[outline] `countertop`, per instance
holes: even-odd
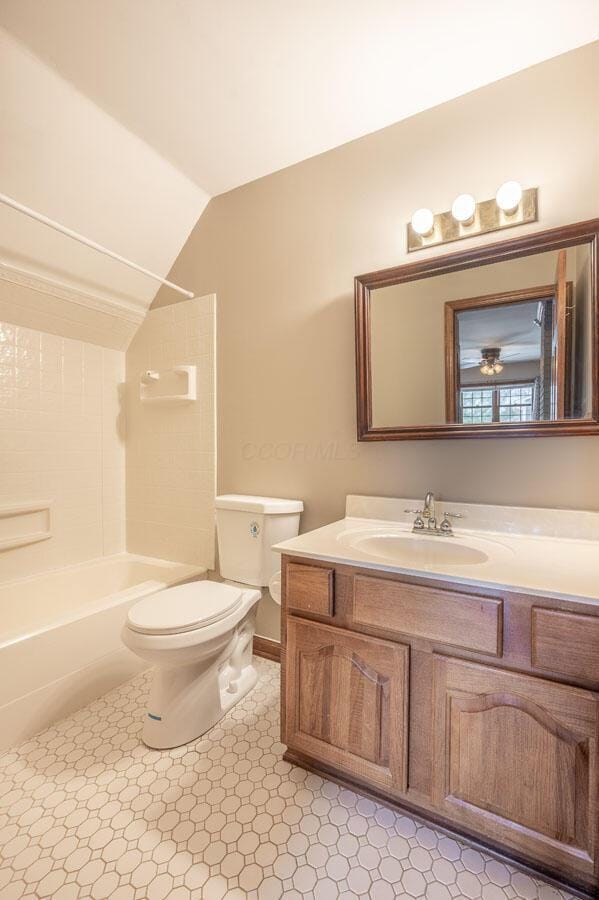
[[[426,537],[428,541],[451,542],[482,551],[489,558],[474,565],[420,562],[398,565],[351,544],[352,536],[366,529],[379,528],[388,535],[411,536],[411,524],[396,520],[348,516],[341,520],[274,545],[273,550],[289,555],[418,577],[438,578],[451,583],[534,594],[557,599],[599,604],[599,540],[548,535],[516,534],[503,531],[456,529],[453,537]]]

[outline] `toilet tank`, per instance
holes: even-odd
[[[274,544],[298,535],[300,515],[303,509],[303,501],[243,495],[223,495],[216,497],[216,518],[218,541],[220,573],[224,579],[260,587],[268,585],[271,578],[280,567],[280,555],[270,549]]]

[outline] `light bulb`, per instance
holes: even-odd
[[[480,373],[486,376],[491,376],[499,374],[503,370],[504,366],[497,360],[488,360],[480,366]]]
[[[512,214],[517,210],[522,198],[522,186],[516,181],[507,181],[498,188],[496,195],[496,202],[500,209],[507,214]]]
[[[430,235],[433,229],[434,221],[434,217],[432,211],[427,208],[420,208],[413,213],[411,220],[411,224],[413,231],[422,236]]]
[[[465,193],[457,196],[452,205],[451,211],[454,219],[462,224],[469,224],[473,220],[476,207],[476,202],[474,197],[470,194]]]

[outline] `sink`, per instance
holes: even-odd
[[[441,566],[474,566],[486,563],[489,559],[489,553],[485,551],[485,541],[477,538],[453,537],[432,537],[388,528],[374,527],[354,530],[347,530],[338,535],[338,540],[345,545],[382,562],[412,568],[423,568]]]
[[[455,543],[450,543],[448,538],[428,538],[424,536],[400,536],[393,534],[359,537],[352,543],[355,548],[381,559],[402,565],[476,565],[488,561],[488,555],[482,551],[466,545]]]

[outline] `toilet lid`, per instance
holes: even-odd
[[[225,584],[203,580],[180,585],[160,591],[144,598],[132,606],[128,613],[127,621],[130,628],[135,631],[148,634],[167,634],[180,633],[203,627],[217,622],[238,608],[242,599],[242,590]]]

